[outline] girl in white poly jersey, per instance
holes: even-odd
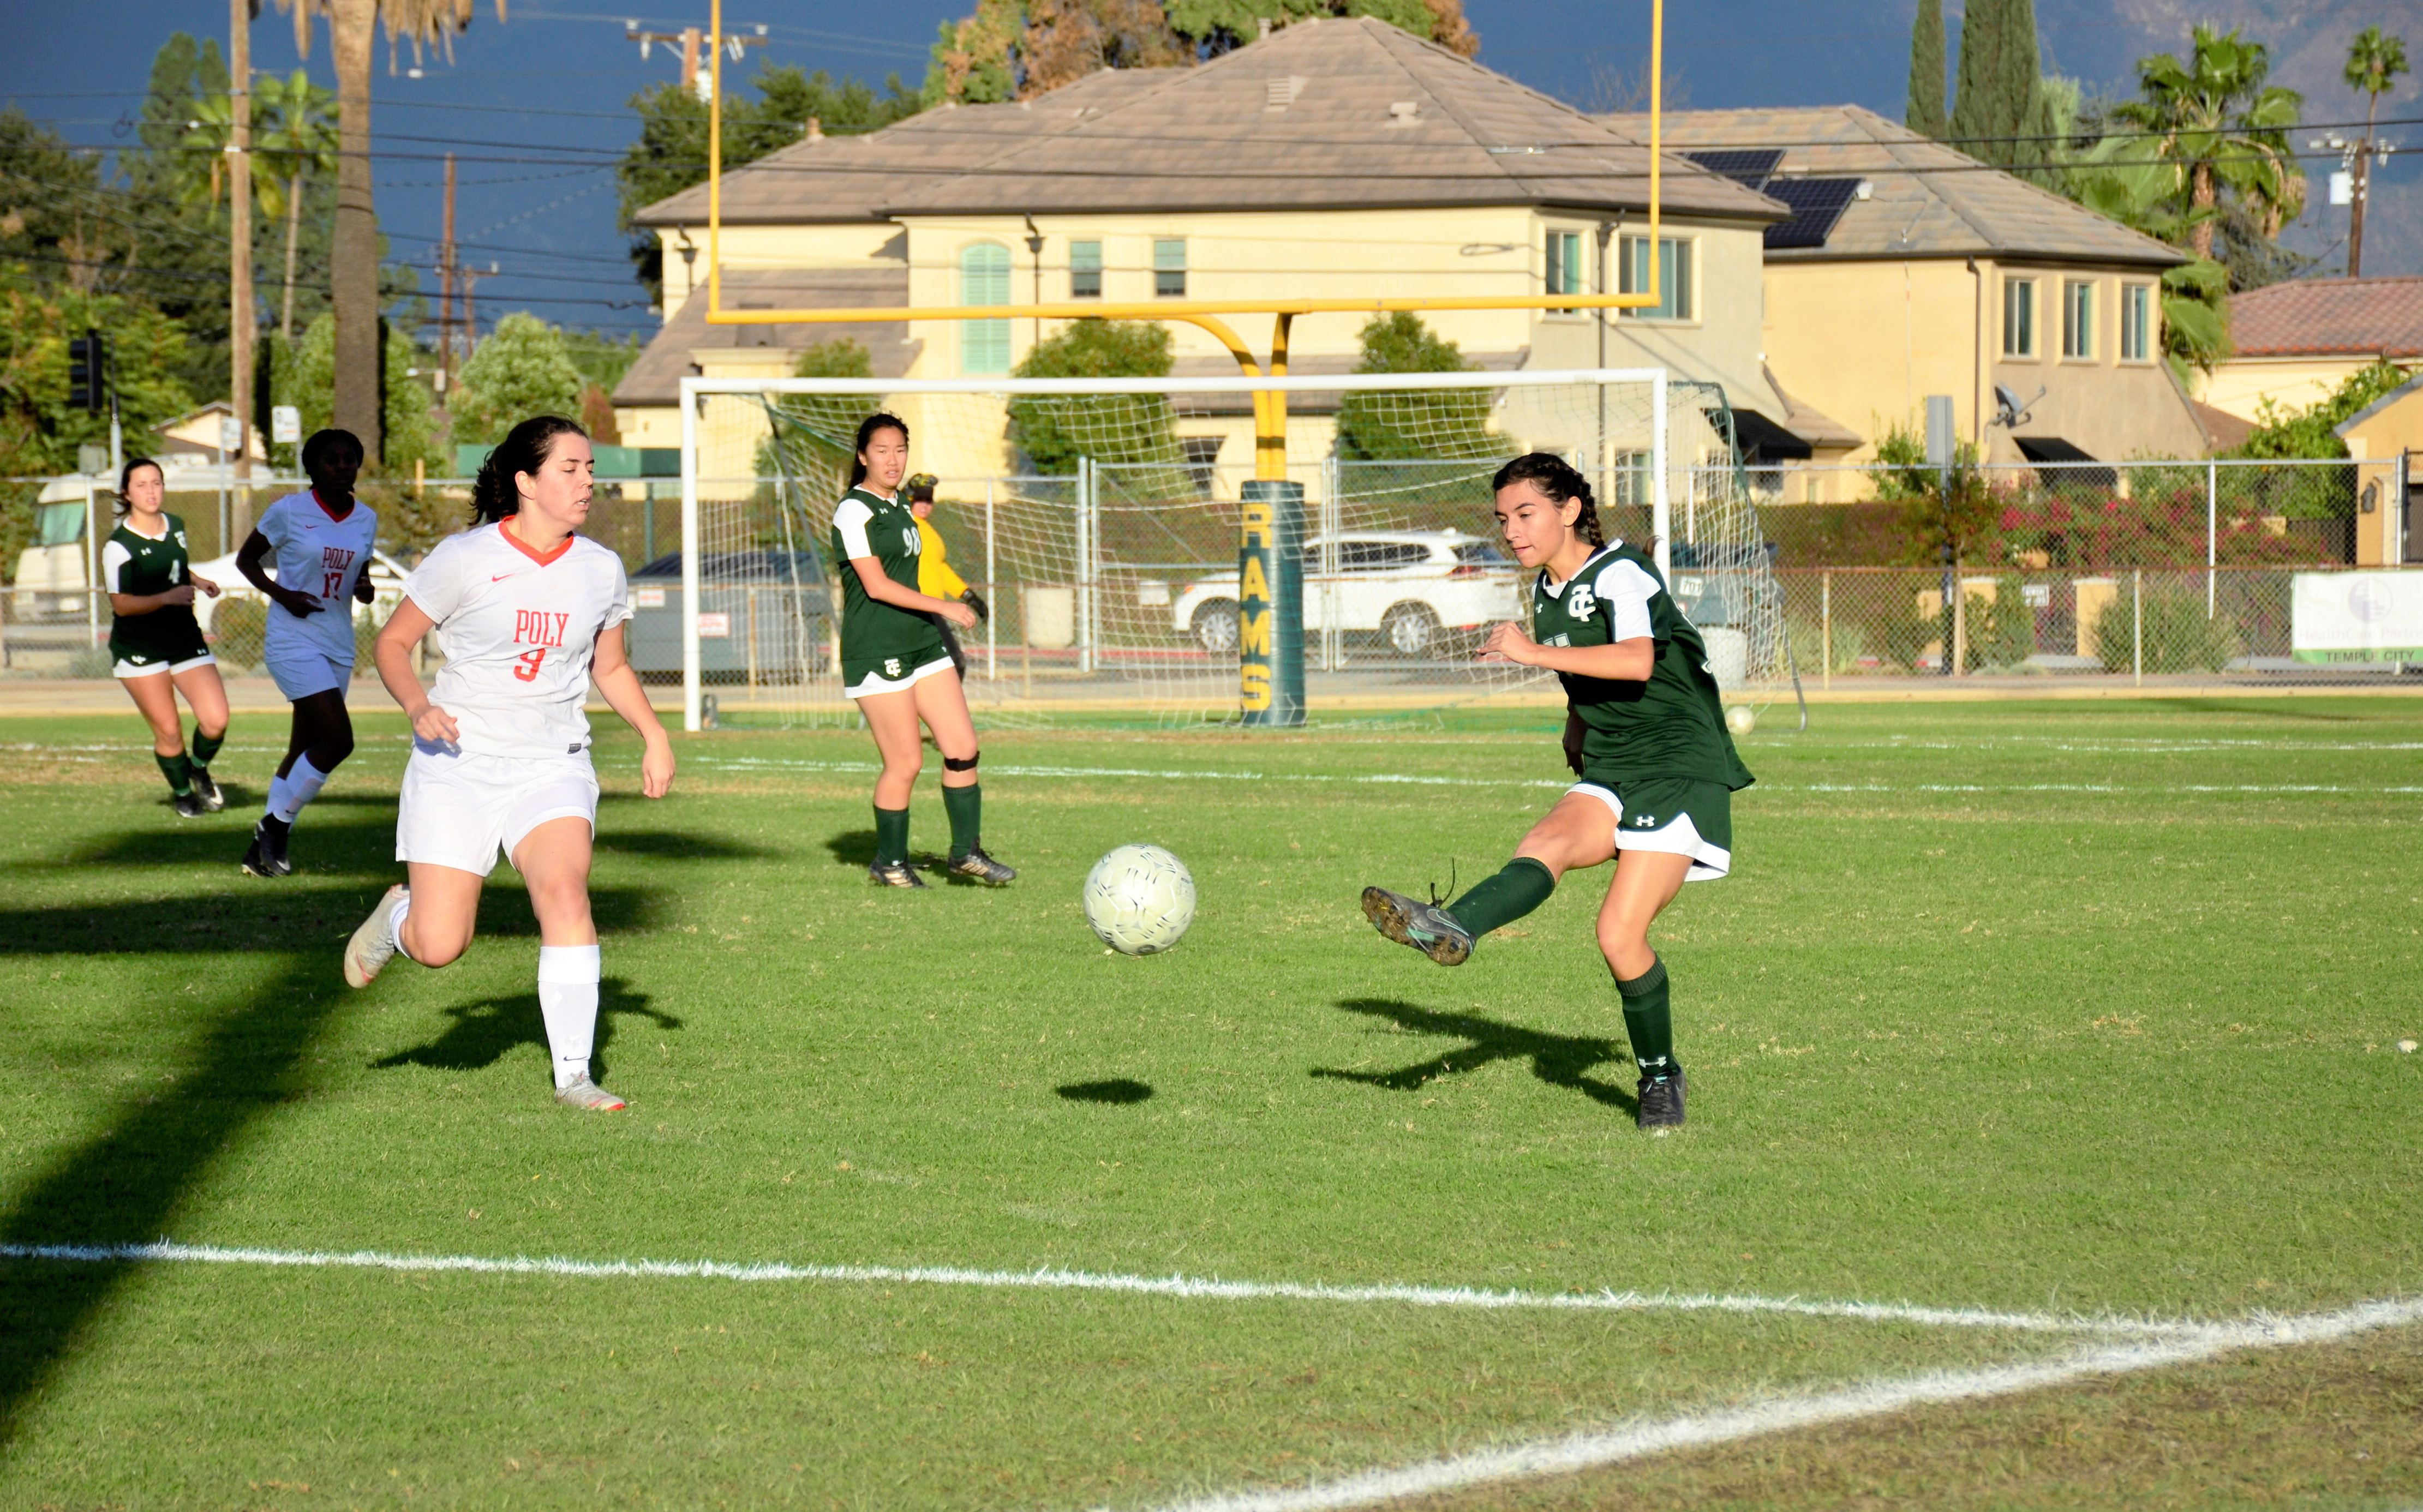
[[[633,612],[623,565],[611,550],[574,533],[587,519],[592,493],[593,449],[579,425],[544,415],[519,423],[483,464],[474,489],[474,528],[439,543],[406,581],[404,598],[375,642],[380,677],[411,718],[415,739],[401,793],[396,859],[408,863],[408,883],[391,888],[348,942],[343,966],[349,984],[366,986],[396,952],[433,969],[454,962],[470,943],[482,885],[501,852],[523,877],[541,929],[538,992],[559,1103],[587,1110],[625,1107],[589,1074],[602,969],[587,889],[598,794],[583,705],[592,677],[610,708],[643,737],[642,789],[650,799],[664,796],[674,775],[673,748],[627,659],[625,626]],[[434,627],[447,657],[434,687],[424,692],[411,669],[411,648]]]
[[[311,487],[272,503],[238,553],[237,571],[270,600],[262,660],[293,710],[289,749],[277,769],[241,868],[258,877],[289,875],[288,838],[296,817],[355,748],[345,696],[355,665],[354,603],[372,603],[374,590],[368,575],[378,521],[352,492],[365,458],[361,442],[348,431],[322,429],[302,444],[301,460]]]

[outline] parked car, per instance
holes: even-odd
[[[705,554],[701,563],[700,641],[703,677],[721,681],[755,675],[766,681],[794,681],[830,666],[832,641],[831,591],[819,560],[813,553],[761,550]],[[683,663],[681,552],[664,554],[629,575],[636,611],[626,643],[633,667],[643,674],[680,674]]]
[[[226,604],[241,600],[260,601],[262,597],[236,568],[236,552],[189,565],[192,575],[217,584],[222,592],[217,596],[197,593],[192,607],[205,636],[211,635],[217,611]],[[402,598],[409,569],[381,551],[373,549],[369,572],[375,595],[371,613],[382,622]],[[262,562],[265,575],[277,581],[275,554]]]
[[[1327,630],[1333,610],[1338,631],[1351,634],[1376,634],[1388,651],[1413,658],[1443,654],[1449,632],[1473,630],[1518,615],[1521,572],[1495,541],[1452,530],[1354,530],[1337,534],[1334,573],[1321,571],[1331,538],[1311,537],[1303,547],[1304,627],[1307,635]],[[1234,654],[1238,643],[1238,574],[1233,569],[1190,582],[1171,601],[1172,624],[1208,653]]]

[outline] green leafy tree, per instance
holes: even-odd
[[[721,160],[726,172],[804,139],[814,119],[826,134],[844,134],[873,131],[917,113],[925,102],[892,74],[880,93],[855,78],[835,83],[824,70],[806,74],[795,65],[762,65],[751,83],[755,98],[734,90],[722,102]],[[666,82],[632,96],[628,103],[639,118],[639,134],[616,165],[619,228],[626,234],[637,277],[657,300],[662,298],[661,247],[655,233],[638,228],[635,218],[644,208],[707,180],[708,104],[675,83]]]
[[[856,427],[873,406],[865,396],[785,395],[769,401],[776,435],[758,450],[757,472],[762,477],[787,474],[800,480],[816,496],[828,501],[841,493],[852,459]],[[844,338],[808,345],[794,364],[793,376],[803,378],[872,378],[871,354],[855,339]]]
[[[1941,0],[1919,0],[1912,30],[1909,71],[1905,123],[1913,131],[1940,141],[1948,131],[1945,93],[1947,55]]]
[[[1085,396],[1019,396],[1008,402],[1010,435],[1035,471],[1047,475],[1073,474],[1081,458],[1125,466],[1150,465],[1168,471],[1122,477],[1120,480],[1131,493],[1158,496],[1179,492],[1183,456],[1176,437],[1175,413],[1162,395],[1088,395]],[[1020,377],[1050,378],[1167,377],[1174,362],[1170,332],[1155,323],[1080,320],[1037,343],[1015,370]]]
[[[130,448],[148,447],[144,433],[191,409],[193,402],[180,376],[187,337],[178,323],[144,303],[119,295],[41,290],[15,267],[0,264],[0,473],[33,474],[72,470],[80,445],[107,442],[110,416],[69,406],[70,341],[94,328],[102,332],[108,344],[111,378]]]
[[[386,329],[383,418],[392,443],[378,470],[385,475],[409,477],[415,461],[445,470],[435,442],[436,420],[429,387],[408,370],[425,366],[418,349],[402,330],[391,325]],[[299,343],[270,342],[271,402],[297,407],[304,437],[334,424],[332,406],[336,332],[333,313],[324,312],[309,324]],[[299,472],[299,444],[277,444],[271,447],[271,462],[281,471]]]
[[[2303,107],[2301,95],[2268,82],[2270,52],[2263,44],[2200,24],[2193,29],[2190,57],[2184,62],[2169,53],[2153,55],[2139,61],[2140,98],[2117,106],[2114,116],[2154,137],[2136,146],[2177,165],[2187,188],[2182,211],[2191,217],[2188,244],[2201,260],[2214,258],[2215,225],[2225,197],[2237,198],[2259,215],[2266,237],[2276,239],[2280,227],[2303,211],[2305,179],[2286,137]]]
[[[923,88],[925,102],[983,103],[1036,97],[1101,69],[1166,66],[1218,55],[1257,39],[1264,30],[1320,17],[1372,16],[1467,57],[1478,55],[1479,41],[1464,12],[1462,0],[978,0],[973,12],[960,21],[942,23]]]
[[[458,443],[494,443],[501,440],[514,425],[536,414],[577,416],[586,381],[555,327],[527,311],[505,315],[461,369],[459,393],[450,406],[451,438]]]
[[[2365,137],[2357,155],[2349,242],[2348,276],[2360,276],[2365,222],[2379,97],[2392,87],[2397,77],[2409,71],[2402,38],[2384,35],[2377,24],[2360,31],[2352,41],[2343,75],[2349,87],[2368,96],[2368,118]]]
[[[2340,459],[2350,456],[2344,442],[2336,433],[2336,428],[2407,382],[2415,372],[2384,358],[2350,376],[2327,398],[2306,408],[2283,408],[2267,398],[2257,403],[2257,427],[2230,455],[2257,459]]]
[[[1340,401],[1337,427],[1338,456],[1353,461],[1486,458],[1503,449],[1503,441],[1486,429],[1493,396],[1485,389],[1461,390],[1354,390]],[[1400,311],[1371,319],[1361,329],[1357,373],[1462,372],[1470,369],[1456,344],[1440,337],[1411,311]]]

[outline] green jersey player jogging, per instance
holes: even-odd
[[[1524,567],[1536,568],[1528,628],[1512,621],[1492,629],[1483,656],[1557,672],[1582,738],[1570,759],[1579,780],[1525,838],[1507,866],[1444,907],[1374,887],[1363,892],[1363,909],[1381,933],[1451,967],[1466,960],[1479,937],[1540,907],[1566,872],[1618,861],[1598,920],[1597,941],[1613,974],[1639,1078],[1637,1120],[1643,1128],[1684,1124],[1686,1076],[1673,1055],[1668,966],[1647,944],[1648,926],[1687,882],[1721,878],[1732,864],[1731,793],[1754,781],[1734,750],[1702,637],[1670,596],[1653,560],[1636,546],[1604,542],[1590,488],[1577,470],[1554,455],[1534,452],[1506,464],[1493,480],[1499,533]]]

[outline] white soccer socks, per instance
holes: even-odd
[[[540,948],[538,990],[545,1029],[552,1055],[555,1086],[560,1090],[588,1075],[598,1009],[601,957],[598,944]]]
[[[266,811],[282,823],[293,825],[301,808],[316,798],[327,780],[327,774],[319,771],[306,754],[297,756],[287,777],[272,779]]]
[[[389,936],[396,952],[408,960],[413,959],[412,953],[404,942],[403,929],[411,906],[410,890],[406,889],[390,914],[388,920]]]

